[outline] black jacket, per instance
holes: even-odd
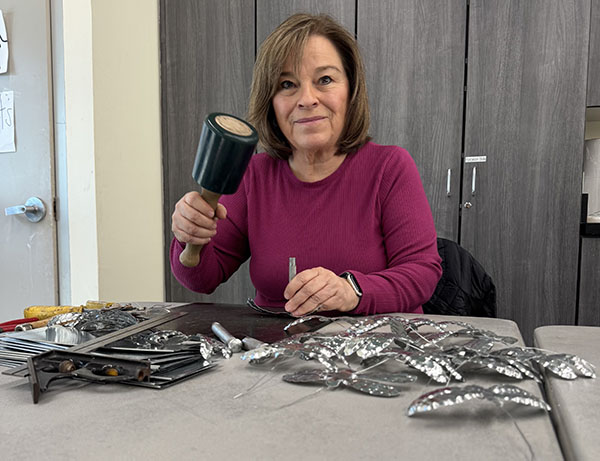
[[[483,317],[496,317],[496,292],[494,283],[481,265],[470,253],[455,242],[441,238],[437,238],[438,251],[442,260],[442,276],[431,299],[423,305],[423,309],[426,314],[455,315]]]

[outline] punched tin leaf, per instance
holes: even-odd
[[[369,317],[366,317],[357,322],[354,323],[345,331],[349,334],[356,335],[363,335],[363,334],[382,327],[388,325],[392,321],[392,317],[388,316],[373,316]]]
[[[393,397],[399,395],[402,391],[400,384],[411,382],[416,378],[410,375],[402,374],[381,373],[371,374],[361,374],[349,369],[342,369],[335,372],[320,370],[305,370],[291,374],[287,374],[283,376],[283,381],[294,383],[309,383],[322,384],[332,388],[336,388],[342,385],[371,395],[385,397]]]
[[[465,357],[463,363],[480,366],[505,376],[520,380],[523,379],[523,375],[519,370],[508,363],[504,359],[491,356],[474,355],[470,357]]]
[[[396,360],[406,364],[425,374],[430,378],[439,383],[446,384],[450,382],[450,379],[445,372],[443,367],[432,358],[431,354],[409,354],[396,357]]]
[[[582,359],[576,356],[568,354],[552,354],[539,359],[538,363],[543,367],[562,379],[572,380],[576,379],[578,375],[590,378],[595,378],[594,366]]]
[[[492,386],[488,388],[476,385],[471,385],[460,387],[447,387],[435,390],[420,396],[411,403],[407,411],[408,416],[435,410],[441,407],[457,405],[475,399],[491,401],[500,405],[507,401],[517,404],[550,411],[550,407],[547,403],[526,391],[516,386],[505,384]]]
[[[309,321],[316,320],[325,323],[330,323],[333,319],[330,317],[314,315],[308,315],[299,318],[291,322],[284,327],[284,331],[288,331],[289,329],[293,327]],[[351,318],[347,317],[338,317],[333,320],[338,321],[346,320],[352,322]]]
[[[508,345],[516,343],[518,339],[510,336],[504,336],[498,335],[492,331],[479,329],[475,328],[466,328],[456,331],[455,334],[457,336],[468,336],[474,338],[482,338]]]

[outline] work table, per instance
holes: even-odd
[[[545,387],[549,402],[554,408],[552,415],[562,444],[565,457],[569,460],[596,460],[600,458],[600,439],[598,435],[598,415],[600,411],[600,381],[596,379],[565,381],[549,376],[545,383]],[[534,332],[534,339],[536,347],[577,355],[595,365],[600,364],[600,327],[560,326],[545,326],[537,328]]]
[[[70,382],[68,390],[50,387],[37,405],[33,405],[27,380],[0,374],[0,436],[3,441],[3,453],[9,459],[47,458],[126,459],[225,459],[388,459],[406,457],[410,459],[531,459],[563,459],[548,413],[537,409],[508,404],[503,407],[510,415],[490,402],[477,401],[411,417],[405,415],[409,404],[421,394],[443,386],[428,382],[421,374],[417,383],[408,383],[402,395],[392,398],[374,397],[347,389],[317,391],[318,387],[285,383],[281,378],[282,374],[307,363],[266,364],[261,366],[248,365],[236,353],[231,359],[221,361],[217,367],[167,389],[155,390],[122,385],[104,385]],[[521,337],[516,324],[506,320],[463,317],[459,319],[501,335]],[[509,382],[541,397],[538,384],[531,380],[516,381],[493,374],[485,375],[477,374],[467,379],[468,384],[490,385]],[[254,323],[286,324],[290,319],[271,319],[250,311]],[[437,321],[453,319],[445,316],[425,316]],[[230,309],[242,311],[242,306],[223,306],[223,310]],[[227,326],[226,319],[211,317]],[[35,436],[35,443],[26,443]],[[255,388],[246,392],[259,381]]]

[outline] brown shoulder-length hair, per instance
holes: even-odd
[[[290,57],[296,61],[296,67],[300,65],[303,50],[310,36],[320,35],[330,40],[340,55],[346,75],[349,81],[349,101],[345,121],[345,126],[338,142],[338,154],[353,153],[370,140],[368,134],[370,118],[364,67],[356,41],[350,33],[330,17],[326,15],[312,15],[300,13],[291,16],[276,28],[262,44],[254,67],[248,114],[248,121],[257,129],[261,143],[269,155],[275,158],[288,159],[292,153],[291,146],[277,125],[272,100],[279,88],[279,79],[286,61]]]

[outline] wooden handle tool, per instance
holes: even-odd
[[[15,328],[15,331],[25,331],[37,328],[46,327],[51,318],[45,318],[47,319],[33,321],[28,323],[24,323],[19,325]]]
[[[202,187],[201,196],[216,210],[221,195],[235,193],[242,179],[249,162],[258,142],[258,134],[254,127],[247,122],[235,116],[223,113],[211,113],[206,118],[203,125],[197,151],[192,175],[196,182]],[[179,260],[185,267],[194,267],[198,265],[201,246],[190,244],[186,244],[184,251],[180,255]]]

